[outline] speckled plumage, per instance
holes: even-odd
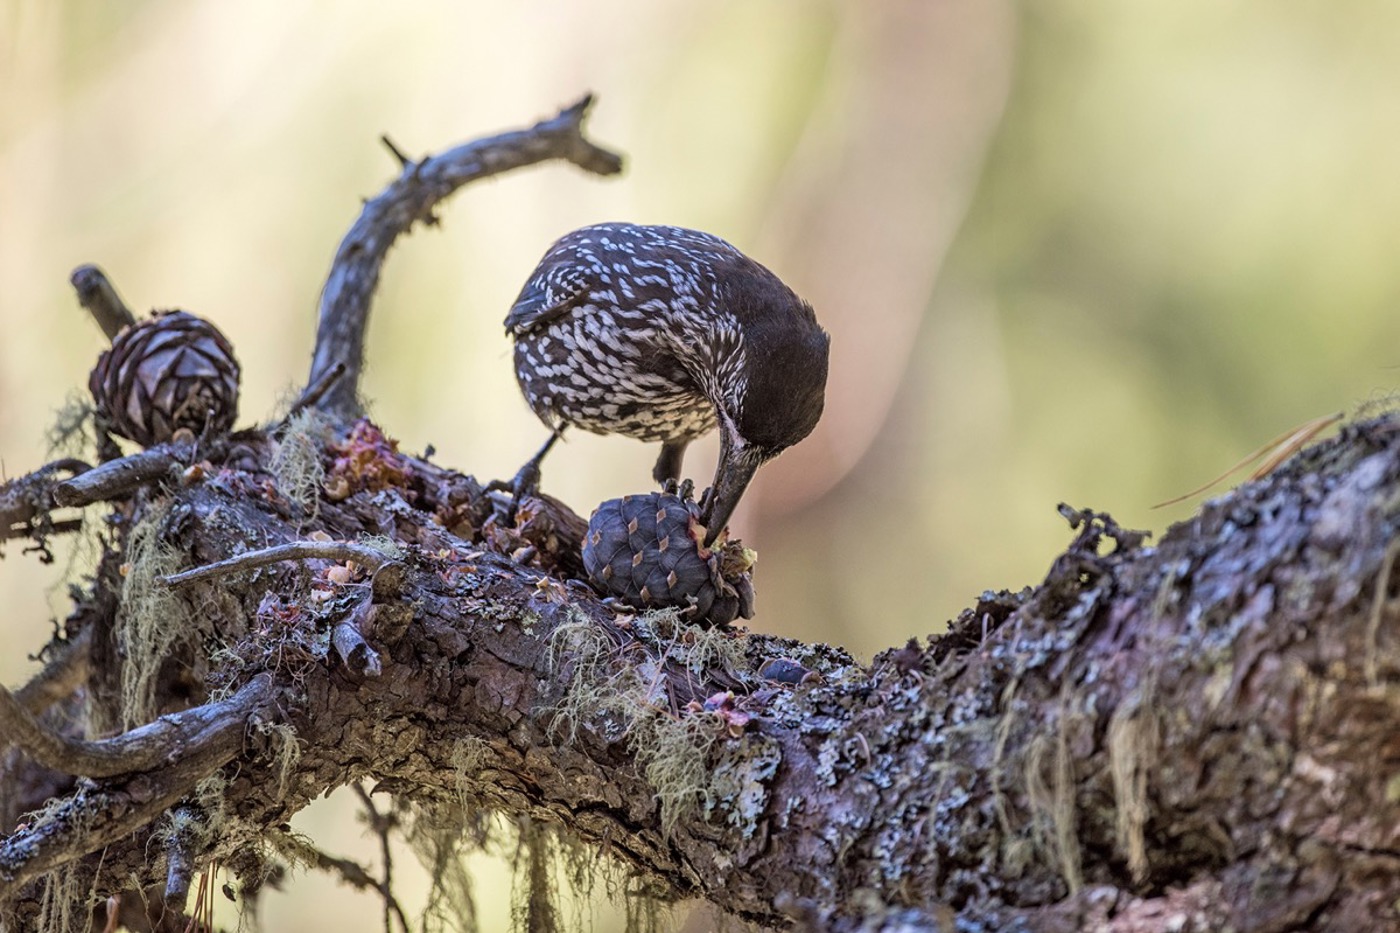
[[[756,466],[809,434],[821,414],[826,376],[828,341],[810,308],[768,270],[717,236],[677,227],[609,223],[582,228],[560,238],[543,257],[506,318],[505,327],[514,340],[517,381],[533,411],[553,430],[572,425],[597,433],[616,433],[665,445],[655,473],[658,479],[677,478],[683,446],[721,423],[727,458],[743,462],[741,491]],[[726,466],[723,461],[716,475],[717,489]]]

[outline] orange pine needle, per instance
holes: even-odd
[[[1262,457],[1266,458],[1262,464],[1251,473],[1250,479],[1258,479],[1265,476],[1323,431],[1344,418],[1341,413],[1320,417],[1283,433],[1256,449],[1219,476],[1200,487],[1177,497],[1155,504],[1150,508],[1157,509],[1176,504],[1206,492],[1235,473]]]

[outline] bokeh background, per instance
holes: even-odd
[[[1195,507],[1149,508],[1212,477],[1259,444],[1303,421],[1390,395],[1400,359],[1400,6],[1388,0],[1181,0],[1156,4],[1097,0],[715,0],[370,3],[365,0],[0,0],[0,461],[10,477],[44,463],[46,431],[67,394],[82,387],[103,341],[66,284],[76,264],[99,262],[135,309],[182,306],[214,319],[234,341],[244,366],[243,421],[267,419],[306,375],[318,290],[340,235],[396,170],[379,134],[413,155],[532,122],[594,90],[593,137],[627,154],[626,175],[603,181],[563,165],[547,165],[467,188],[391,254],[372,321],[366,388],[376,419],[410,451],[434,444],[440,461],[484,478],[510,476],[545,436],[515,390],[501,319],[534,262],[557,235],[588,222],[619,219],[697,226],[726,237],[775,270],[814,305],[834,340],[827,415],[814,436],[762,471],[735,528],[760,553],[758,629],[844,644],[860,655],[936,631],[983,590],[1035,584],[1068,536],[1057,502],[1109,510],[1125,524],[1159,531]],[[0,678],[18,684],[62,608],[64,558],[46,568],[11,543],[0,566]],[[645,488],[655,451],[631,440],[576,434],[548,461],[544,485],[585,514],[601,499]],[[308,877],[263,905],[266,930],[377,929],[375,901]],[[349,802],[334,798],[310,809],[297,824],[334,852],[372,857]],[[714,444],[691,449],[689,472],[708,479]],[[482,865],[486,891],[506,885],[500,862]],[[500,905],[483,898],[483,928],[505,924]]]

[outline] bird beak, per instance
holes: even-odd
[[[725,528],[733,512],[762,461],[749,449],[731,441],[730,431],[726,424],[721,431],[722,449],[713,484],[706,498],[706,503],[701,516],[701,523],[706,529],[704,545],[709,548]]]

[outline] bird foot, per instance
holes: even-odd
[[[510,493],[512,501],[508,511],[509,516],[513,519],[516,508],[524,499],[538,494],[541,475],[540,464],[533,459],[520,468],[520,469],[510,481],[492,480],[487,486],[487,491],[502,491]]]
[[[541,464],[544,457],[562,436],[563,427],[553,430],[550,437],[536,454],[524,464],[510,481],[493,480],[487,484],[487,491],[503,491],[511,493],[511,501],[506,514],[508,520],[513,521],[520,503],[525,499],[538,494],[541,477]]]
[[[694,481],[687,479],[680,481],[674,478],[669,478],[662,482],[662,492],[669,495],[674,495],[686,501],[694,499]]]

